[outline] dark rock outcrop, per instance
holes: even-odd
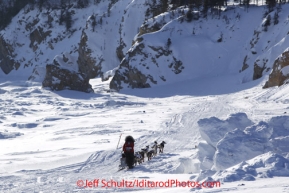
[[[44,87],[48,87],[53,90],[57,91],[66,89],[80,91],[88,93],[93,92],[92,86],[89,83],[89,79],[86,75],[66,69],[62,68],[57,65],[53,64],[51,65],[47,65],[46,68],[46,75],[44,81],[42,82],[42,86]]]
[[[156,22],[155,24],[150,27],[146,24],[145,24],[140,27],[138,36],[142,36],[141,35],[153,32],[160,30],[163,25],[160,25],[162,24]]]
[[[125,53],[124,55],[123,51],[126,46],[126,45],[123,41],[121,37],[120,39],[120,43],[118,47],[116,49],[116,54],[119,60],[119,61],[123,61],[121,60],[125,57]]]
[[[268,61],[268,59],[263,59],[262,61],[263,63],[261,67],[260,64],[261,61],[260,60],[256,60],[255,64],[254,65],[253,80],[255,80],[261,78],[265,69],[266,69],[266,65]],[[268,68],[267,70],[269,70]]]
[[[249,66],[247,63],[248,56],[246,55],[244,59],[243,64],[241,71],[242,71],[246,70]]]
[[[79,71],[82,73],[87,75],[89,79],[90,78],[94,78],[100,75],[101,75],[101,64],[104,60],[101,58],[98,59],[98,60],[94,57],[92,55],[92,51],[88,46],[87,44],[88,38],[85,32],[83,30],[82,34],[81,39],[79,46],[78,52],[79,56],[77,62],[79,67]]]
[[[264,65],[263,67],[261,67],[256,64],[254,64],[254,68],[253,79],[254,80],[261,78],[264,70],[265,69]]]
[[[181,73],[184,68],[182,61],[178,60],[173,54],[172,49],[171,51],[167,45],[165,47],[159,46],[153,46],[147,45],[143,42],[143,38],[138,38],[137,43],[133,48],[127,52],[126,57],[122,61],[120,65],[110,83],[110,89],[118,91],[125,88],[148,88],[155,84],[166,80],[168,77],[164,76],[163,71],[168,68],[176,75]],[[168,65],[168,66],[160,65],[159,59],[166,56]],[[159,73],[151,73],[151,69],[156,69],[157,68]]]
[[[283,74],[284,67],[289,66],[289,50],[288,50],[284,52],[275,60],[275,61],[273,65],[273,69],[270,75],[268,80],[265,84],[263,88],[266,88],[276,86],[280,86],[284,84],[289,77],[289,74]],[[289,71],[289,67],[288,67],[288,71]]]
[[[35,29],[30,35],[30,47],[34,50],[32,51],[36,51],[38,47],[38,44],[41,44],[47,37],[48,36],[50,35],[52,31],[50,30],[45,32],[44,33],[43,28],[39,27]]]
[[[14,54],[14,50],[12,46],[13,45],[11,45],[5,41],[5,40],[1,35],[0,37],[0,66],[4,73],[6,74],[10,73],[13,69],[16,69],[17,70],[20,66],[19,62],[15,61],[14,59],[16,56],[15,52]]]
[[[158,2],[154,1],[150,4],[146,4],[148,5],[148,9],[146,11],[146,17],[149,18],[153,18],[159,15],[168,11],[169,1],[167,0],[163,0]],[[156,22],[155,22],[154,25],[153,25],[149,27],[148,24],[145,24],[140,27],[138,36],[140,36],[144,34],[154,32],[159,30],[167,23],[163,22],[160,23]]]
[[[45,77],[42,83],[43,87],[48,87],[53,90],[73,90],[85,92],[89,93],[94,91],[89,83],[89,79],[90,79],[87,74],[79,72],[78,70],[78,66],[73,60],[72,56],[68,53],[63,53],[62,55],[58,55],[54,58],[53,63],[53,64],[46,65],[46,72]],[[33,77],[30,78],[37,78],[38,74],[42,73],[43,69],[39,68],[35,68],[33,72]]]
[[[149,57],[142,51],[144,47],[144,44],[139,44],[136,48],[132,50],[127,53],[127,58],[123,59],[121,63],[119,68],[116,72],[113,78],[110,83],[110,89],[112,89],[118,91],[122,89],[123,89],[122,84],[123,83],[128,85],[129,87],[134,88],[149,88],[150,86],[147,82],[148,78],[150,78],[152,82],[155,82],[152,77],[149,77],[145,75],[139,70],[135,67],[131,67],[129,63],[130,58],[131,58],[137,55],[143,56],[145,58]]]
[[[118,91],[121,89],[123,89],[122,84],[122,82],[128,85],[132,88],[147,88],[151,87],[147,82],[148,78],[149,78],[153,81],[152,77],[145,76],[145,75],[141,73],[138,69],[134,68],[127,68],[129,65],[127,60],[123,60],[123,61],[121,64],[122,67],[126,69],[121,74],[120,70],[116,71],[116,72],[111,82],[110,83],[110,89],[112,89]]]

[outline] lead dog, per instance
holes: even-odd
[[[165,144],[167,143],[164,141],[162,141],[159,145],[159,153],[163,153],[164,145]]]

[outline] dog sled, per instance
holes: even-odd
[[[126,158],[125,154],[123,152],[122,155],[120,159],[119,171],[120,170],[125,169],[127,167]],[[137,165],[137,164],[141,164],[143,162],[142,159],[141,155],[140,155],[138,151],[134,156],[133,162],[134,164],[135,165],[131,167],[133,167]]]
[[[126,161],[126,156],[123,152],[120,159],[119,171],[120,170],[122,170],[126,168],[132,169],[134,167],[135,163],[132,164],[134,165],[128,166],[128,165]],[[133,161],[134,163],[134,158]]]
[[[127,160],[131,160],[133,165],[132,165],[128,168],[130,169],[137,165],[138,163],[139,165],[142,164],[144,161],[144,159],[146,156],[149,162],[152,158],[153,157],[157,156],[157,149],[159,149],[159,153],[163,153],[164,145],[167,144],[163,141],[159,144],[155,141],[153,146],[151,147],[154,149],[150,150],[149,149],[149,145],[145,146],[147,147],[140,150],[142,151],[135,152],[135,154],[131,156],[132,155],[129,155],[129,159]],[[120,160],[119,171],[124,169],[128,167],[128,165],[126,162],[126,155],[122,152]]]

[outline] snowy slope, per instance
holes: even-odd
[[[282,6],[282,9],[277,9],[268,14],[265,14],[265,8],[253,5],[249,8],[249,12],[238,6],[230,6],[226,12],[222,13],[221,17],[212,14],[205,18],[189,21],[185,15],[180,15],[178,10],[169,12],[170,14],[162,14],[153,19],[148,20],[143,26],[143,28],[152,28],[156,25],[160,26],[160,30],[145,34],[138,37],[137,41],[129,51],[116,72],[117,74],[112,81],[111,88],[118,90],[126,88],[144,87],[167,84],[188,79],[197,78],[204,78],[216,76],[221,76],[227,74],[243,72],[242,82],[247,82],[269,73],[276,58],[288,48],[288,39],[287,35],[288,29],[288,5]],[[272,19],[276,12],[279,16],[277,25],[273,24],[273,18],[266,32],[264,29],[265,16],[270,15]],[[256,76],[256,65],[262,68],[260,75]],[[184,9],[185,14],[189,9]]]
[[[270,29],[266,32],[261,32],[262,37],[253,49],[262,55],[250,56],[250,67],[242,73],[238,73],[243,64],[243,57],[252,51],[248,46],[254,34],[254,29],[259,29],[262,24],[263,7],[251,7],[248,14],[238,7],[228,11],[229,21],[209,17],[205,20],[180,23],[177,19],[167,22],[159,31],[143,35],[143,42],[148,45],[165,47],[169,36],[172,42],[171,47],[176,58],[182,60],[184,67],[183,72],[177,75],[167,68],[161,68],[151,65],[149,71],[136,65],[144,73],[157,77],[161,74],[168,80],[158,79],[159,84],[147,89],[125,89],[120,92],[109,92],[109,81],[103,83],[100,78],[90,79],[95,93],[86,94],[74,91],[66,91],[52,92],[41,87],[41,75],[33,81],[26,80],[35,66],[12,72],[7,76],[1,72],[0,85],[0,144],[1,148],[0,171],[0,192],[18,192],[188,192],[289,192],[288,181],[289,174],[288,117],[289,89],[288,85],[262,89],[268,75],[252,82],[253,70],[251,63],[260,56],[270,58],[272,62],[286,47],[287,36],[283,33],[288,30],[286,16],[289,7],[285,4],[280,13],[280,23],[276,26],[285,30]],[[48,38],[66,37],[53,44],[54,50],[45,43],[39,45],[37,61],[41,70],[47,62],[52,62],[57,54],[60,61],[63,53],[70,60],[62,66],[78,69],[76,62],[78,55],[75,42],[79,42],[84,31],[90,38],[97,37],[95,41],[88,41],[95,55],[105,57],[107,70],[112,70],[117,64],[118,58],[113,54],[120,38],[110,38],[104,35],[118,33],[119,25],[132,25],[131,31],[127,26],[122,28],[122,38],[126,45],[123,50],[129,49],[129,45],[137,31],[137,27],[145,17],[141,14],[134,18],[128,15],[143,11],[140,6],[148,1],[122,1],[126,3],[112,5],[110,19],[103,17],[104,26],[111,27],[111,21],[115,21],[116,28],[97,27],[94,32],[89,24],[92,13],[100,15],[106,13],[108,2],[104,1],[97,6],[92,6],[85,10],[76,10],[74,28],[81,28],[71,35],[67,35],[63,26],[57,27]],[[154,141],[166,141],[164,153],[156,156],[131,170],[117,171],[125,135],[132,135],[136,140],[134,149],[139,150],[147,145],[152,145]],[[83,187],[86,183],[93,185],[98,180],[114,180],[166,182],[171,180],[200,182],[219,181],[221,187],[206,188],[182,187],[173,186],[169,188],[147,187]],[[17,33],[15,25],[11,25],[6,30],[1,32],[22,44],[26,52],[16,46],[17,58],[27,61],[32,58],[33,53],[29,47],[28,32]],[[32,10],[25,15],[24,21],[33,21],[33,16],[43,19],[37,10]],[[270,44],[264,51],[262,45],[268,37],[276,39],[276,44]],[[172,58],[158,57],[159,66],[166,66],[166,59]],[[126,8],[124,24],[120,16]],[[222,33],[223,42],[216,42]],[[40,22],[34,26],[44,27],[44,23]],[[136,42],[130,51],[137,47],[140,42]],[[160,22],[162,15],[154,19]],[[99,43],[97,39],[105,40],[105,52],[104,41]],[[140,54],[133,59],[140,60]],[[258,16],[252,18],[251,12]],[[52,14],[59,14],[56,10]]]
[[[14,17],[11,23],[8,27],[1,31],[1,35],[6,42],[13,47],[14,60],[20,63],[20,67],[16,70],[12,70],[7,76],[21,76],[25,79],[31,78],[37,81],[43,81],[46,65],[53,63],[54,58],[63,68],[67,68],[78,71],[79,67],[78,58],[79,60],[79,44],[85,33],[88,38],[87,50],[92,50],[89,54],[95,61],[95,65],[101,64],[101,74],[116,67],[120,62],[115,51],[120,45],[122,40],[121,52],[125,53],[131,45],[134,37],[138,32],[138,27],[144,22],[146,8],[145,1],[138,1],[122,0],[113,2],[105,1],[100,1],[96,3],[91,2],[89,7],[81,9],[72,6],[65,9],[72,14],[72,25],[71,29],[67,30],[64,22],[60,25],[61,8],[56,8],[42,9],[41,11],[36,7],[33,8],[27,7]],[[93,14],[97,20],[93,31],[90,18]],[[3,72],[1,71],[2,76],[5,76]],[[66,57],[67,61],[62,58]]]
[[[136,190],[141,191],[167,192],[174,191],[191,192],[192,188],[127,188],[104,188],[98,187],[82,189],[75,183],[79,180],[89,180],[100,179],[120,181],[125,180],[138,180],[165,181],[173,179],[183,181],[191,180],[198,181],[203,177],[209,176],[201,170],[199,156],[200,144],[205,142],[200,132],[199,121],[214,116],[221,120],[226,120],[228,116],[238,113],[246,113],[249,120],[255,123],[262,121],[268,122],[273,117],[284,115],[288,109],[288,86],[263,90],[260,86],[266,80],[242,84],[236,81],[234,75],[205,80],[189,81],[147,89],[126,91],[122,93],[108,93],[104,91],[108,86],[106,82],[102,83],[97,79],[91,81],[95,94],[84,94],[72,91],[63,91],[55,93],[41,89],[40,85],[32,82],[20,81],[2,81],[1,86],[1,132],[14,138],[1,139],[1,192],[84,192],[96,191],[95,192],[127,191]],[[206,189],[196,189],[195,192],[210,192],[210,190],[235,192],[247,190],[253,187],[258,192],[277,190],[288,192],[287,181],[273,176],[288,176],[288,157],[285,153],[288,149],[285,133],[281,131],[279,139],[284,134],[285,146],[275,145],[276,140],[272,146],[272,153],[261,155],[251,160],[246,160],[241,164],[215,174],[210,180],[218,180],[222,182],[220,188]],[[155,140],[159,142],[163,140],[167,142],[164,153],[156,156],[150,161],[146,161],[131,171],[118,171],[121,147],[125,135],[133,135],[136,140],[136,150],[152,144]],[[123,136],[118,149],[116,149],[120,134]],[[231,119],[232,124],[238,125],[237,120]],[[238,183],[228,183],[234,180]],[[219,85],[217,90],[214,85]],[[243,168],[251,168],[249,171]]]
[[[27,7],[20,12],[6,29],[1,31],[2,38],[13,47],[14,60],[20,63],[18,70],[13,70],[8,76],[20,76],[42,82],[45,74],[45,66],[55,61],[64,68],[68,68],[74,71],[80,70],[86,73],[97,66],[99,70],[96,75],[106,77],[117,70],[117,76],[113,79],[111,88],[118,88],[137,87],[167,84],[193,78],[205,78],[234,73],[238,73],[243,69],[243,76],[240,81],[247,82],[255,78],[269,73],[276,58],[288,48],[287,43],[288,21],[287,17],[288,5],[283,6],[266,15],[264,7],[251,5],[248,12],[242,7],[230,5],[221,16],[209,14],[207,18],[201,18],[197,20],[187,21],[185,14],[188,8],[178,8],[152,17],[152,6],[161,5],[160,1],[134,1],[124,0],[112,2],[100,1],[80,10],[74,6],[66,8],[72,15],[72,28],[68,31],[64,24],[59,24],[61,10],[53,8],[40,10],[35,7],[34,9]],[[269,14],[272,20],[266,31],[263,26]],[[279,15],[277,24],[272,24],[275,13]],[[141,73],[146,78],[141,78],[141,83],[134,78]],[[256,75],[256,65],[263,70]],[[159,26],[158,30],[152,26]],[[168,47],[168,38],[171,42]],[[95,17],[95,25],[92,18]],[[116,68],[120,63],[120,69]]]

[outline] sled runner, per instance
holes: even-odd
[[[118,171],[122,170],[126,168],[131,169],[135,167],[133,166],[129,167],[127,166],[125,154],[123,152],[121,159],[120,157],[120,161],[119,170]]]

